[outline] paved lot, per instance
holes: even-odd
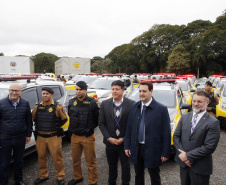
[[[226,127],[221,130],[221,135],[220,142],[213,156],[213,160],[214,172],[211,178],[211,185],[222,185],[226,184]],[[107,185],[108,171],[108,167],[106,159],[105,151],[105,147],[102,141],[102,135],[99,130],[98,127],[95,132],[96,136],[96,150],[98,170],[98,178],[99,176],[98,185]],[[163,185],[175,185],[180,184],[179,171],[179,167],[173,160],[169,160],[161,166],[161,177]],[[34,153],[25,158],[24,163],[24,180],[27,185],[32,185],[34,181],[38,176],[38,170],[37,155],[38,154]],[[71,156],[70,142],[63,140],[63,155],[65,163],[66,183],[70,181],[73,177],[72,159]],[[55,177],[55,172],[52,160],[53,159],[49,158],[49,175],[50,179],[41,185],[53,185],[57,184]],[[89,183],[88,181],[87,168],[85,164],[84,155],[82,158],[83,169],[83,173],[84,181],[78,185],[88,185]],[[10,176],[9,185],[14,185],[13,176],[13,164],[10,171]],[[134,185],[134,169],[132,164],[131,167],[131,175],[132,173],[131,185]],[[146,172],[146,184],[150,184],[150,180]],[[119,168],[118,184],[122,184],[120,182],[120,170]]]

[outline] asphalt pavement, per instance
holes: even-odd
[[[216,150],[213,156],[213,174],[211,175],[210,182],[211,185],[226,185],[226,126],[221,129],[221,136],[220,141]],[[98,185],[107,185],[108,173],[108,166],[106,158],[105,150],[105,146],[102,141],[103,137],[98,127],[95,131],[96,141],[96,151],[98,174]],[[160,167],[161,175],[162,185],[180,185],[179,167],[173,160],[169,160]],[[24,173],[24,182],[28,185],[34,185],[34,180],[38,178],[38,162],[37,153],[35,152],[25,158],[24,161],[23,175]],[[66,181],[65,185],[73,178],[73,172],[71,152],[70,142],[64,138],[63,141],[63,155],[65,166],[65,181]],[[55,171],[53,161],[49,155],[49,180],[41,184],[44,185],[55,185],[57,184]],[[84,157],[84,154],[82,157],[82,163],[83,175],[84,181],[78,185],[89,185],[87,169]],[[10,174],[9,185],[14,185],[13,174],[13,163],[10,169]],[[134,176],[135,178],[134,168],[131,163],[131,185],[135,185]],[[120,185],[121,183],[121,177],[120,162],[119,164],[118,179],[117,184]],[[146,172],[145,180],[147,185],[150,184],[150,178],[147,171]]]

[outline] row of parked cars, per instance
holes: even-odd
[[[35,104],[42,100],[41,93],[42,87],[47,86],[54,90],[54,94],[53,98],[63,104],[67,109],[69,100],[75,96],[75,85],[77,81],[85,81],[88,85],[88,95],[98,99],[101,105],[102,101],[111,97],[111,83],[116,80],[122,80],[127,88],[124,95],[125,96],[135,101],[139,101],[139,84],[132,84],[130,76],[122,75],[108,75],[104,76],[92,75],[75,75],[71,80],[64,83],[53,80],[45,80],[38,79],[33,82],[29,83],[20,81],[22,86],[22,90],[21,97],[26,99],[30,102],[31,110],[33,109]],[[152,81],[154,89],[153,93],[153,97],[158,101],[168,107],[171,123],[171,132],[172,139],[176,127],[182,115],[183,114],[191,110],[192,95],[196,90],[200,90],[202,87],[201,83],[204,84],[208,80],[213,80],[211,79],[203,78],[196,80],[194,75],[186,75],[175,78],[156,79],[156,77],[153,79],[144,78],[145,74],[141,76],[144,77],[139,80],[148,80]],[[218,93],[219,93],[220,101],[220,103],[217,107],[217,117],[223,122],[226,116],[226,87],[224,84],[219,90],[219,92],[215,89],[212,89]],[[8,90],[9,86],[12,82],[5,81],[0,83],[0,99],[8,95]],[[34,150],[35,150],[35,141],[32,135],[32,141],[26,145],[26,155]],[[63,127],[66,135],[69,124],[69,120]],[[172,149],[172,153],[176,152],[173,145],[173,138],[171,141]],[[220,81],[216,84],[219,85]]]

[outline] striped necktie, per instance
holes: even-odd
[[[197,123],[197,120],[198,114],[195,114],[193,117],[191,127],[191,134],[193,132]]]

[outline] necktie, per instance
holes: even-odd
[[[138,140],[139,142],[140,143],[144,141],[144,130],[145,124],[144,120],[146,107],[147,106],[143,105],[142,115],[140,123],[139,132]]]
[[[191,126],[191,134],[193,132],[196,125],[197,124],[197,120],[198,114],[195,114],[193,117],[193,118]]]
[[[116,135],[119,136],[120,134],[120,117],[121,119],[120,112],[121,107],[122,103],[120,106],[116,106],[114,103],[115,115],[115,123]]]

